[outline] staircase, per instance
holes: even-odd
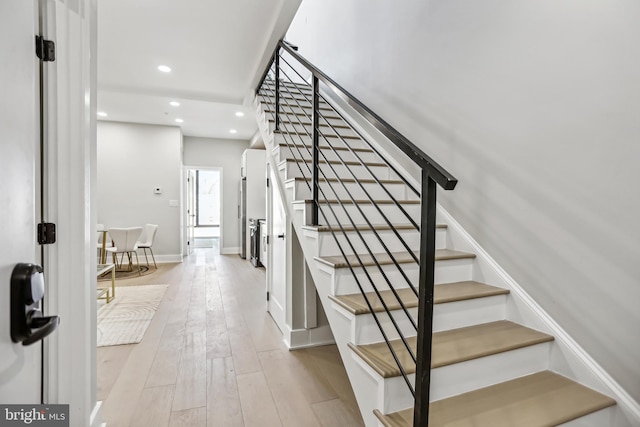
[[[481,280],[476,254],[459,249],[440,210],[432,227],[433,261],[428,260],[421,230],[425,227],[422,192],[372,144],[324,94],[333,89],[344,98],[347,93],[301,57],[286,43],[280,43],[271,67],[258,90],[256,100],[260,128],[271,164],[278,167],[278,187],[281,191],[354,390],[367,426],[427,426],[454,426],[611,426],[613,399],[549,369],[555,343],[552,335],[518,322],[519,316],[513,315],[510,290]],[[424,261],[433,263],[433,304],[423,308],[419,299],[430,292],[417,287],[425,273],[420,266]],[[430,336],[430,365],[418,377],[426,382],[427,399],[416,384],[416,371],[422,369],[416,361],[428,360],[420,348]],[[431,331],[421,340],[418,333],[425,321]],[[348,99],[360,110],[359,101]],[[314,174],[317,185],[314,204]],[[306,83],[311,72],[313,85]],[[431,402],[419,406],[420,400]]]

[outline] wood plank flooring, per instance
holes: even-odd
[[[103,401],[102,414],[108,427],[204,426],[209,427],[295,426],[348,427],[364,425],[336,346],[328,346],[289,352],[282,342],[282,335],[266,311],[264,270],[254,268],[236,255],[218,255],[214,249],[196,249],[195,253],[180,264],[163,264],[151,275],[118,281],[117,286],[156,284],[170,285],[141,343],[128,345],[98,348],[98,374],[97,399]]]

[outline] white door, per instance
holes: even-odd
[[[195,239],[196,205],[196,186],[195,182],[196,178],[196,171],[190,168],[187,173],[188,178],[187,179],[187,255],[192,254],[195,244],[194,239]]]
[[[281,331],[285,332],[286,284],[286,266],[287,262],[286,243],[287,216],[285,207],[276,183],[274,174],[269,166],[268,171],[270,181],[268,198],[271,200],[270,219],[271,220],[269,242],[271,246],[271,253],[269,257],[271,263],[267,269],[267,273],[270,277],[268,292],[268,310]]]
[[[41,371],[41,342],[26,346],[12,342],[10,336],[10,278],[15,264],[24,262],[40,264],[36,239],[36,199],[40,192],[36,179],[36,166],[39,122],[38,115],[38,62],[35,55],[36,7],[34,0],[0,0],[0,7],[0,85],[2,97],[0,104],[0,224],[0,341],[0,402],[21,404],[40,403]]]

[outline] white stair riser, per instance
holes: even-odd
[[[501,320],[505,319],[505,309],[506,295],[495,296],[434,305],[433,331],[436,332],[464,327]],[[352,343],[359,345],[384,341],[372,314],[354,315],[343,311],[352,321]],[[399,309],[391,312],[404,337],[416,336],[416,330],[406,316],[403,310]],[[398,339],[399,335],[390,320],[388,314],[384,313],[376,313],[389,339]],[[417,308],[408,309],[414,320],[417,319]]]
[[[390,200],[389,196],[378,183],[370,183],[346,182],[343,184],[336,182],[331,182],[331,186],[335,191],[335,193],[329,188],[329,184],[325,182],[320,182],[320,187],[325,194],[332,194],[337,194],[337,198],[344,199],[350,197],[349,194],[354,198],[360,200],[367,199],[368,195],[375,200]],[[396,200],[417,200],[418,196],[409,189],[405,184],[396,183],[384,184],[384,186]],[[310,181],[295,180],[295,182],[286,184],[294,187],[293,196],[293,200],[304,200],[311,199]]]
[[[319,241],[317,247],[319,253],[315,254],[317,256],[326,256],[341,255],[340,247],[347,254],[353,254],[352,245],[356,253],[361,254],[368,254],[367,247],[374,253],[386,253],[385,246],[390,252],[406,251],[403,241],[412,250],[419,250],[420,244],[420,234],[418,230],[398,230],[399,237],[391,230],[362,230],[359,235],[354,231],[346,231],[347,238],[337,227],[334,229],[335,237],[329,232],[324,232],[318,233]],[[446,244],[446,229],[438,228],[436,231],[436,249],[444,249]]]
[[[286,94],[281,94],[280,101],[281,107],[285,109],[288,108],[303,108],[306,112],[310,114],[312,107],[312,95],[308,94],[295,94],[293,95],[284,93]],[[330,108],[328,104],[321,100],[319,103],[319,108],[326,109]]]
[[[431,375],[431,391],[430,401],[440,400],[449,397],[520,377],[547,369],[551,346],[551,342],[546,342],[468,361],[433,369]]]
[[[431,374],[431,384],[430,401],[435,401],[527,375],[547,369],[548,365],[548,355],[550,351],[550,342],[535,345],[454,364],[432,369]],[[384,379],[374,372],[372,375],[378,380],[378,388],[384,390],[384,402],[380,409],[383,413],[390,413],[405,409],[413,406],[413,399],[403,378],[397,377]],[[371,374],[371,370],[361,358],[359,364]],[[410,379],[413,385],[415,376],[411,374]],[[353,354],[355,358],[360,359],[357,355]]]
[[[366,223],[365,217],[372,224],[386,224],[386,219],[390,220],[393,219],[393,223],[399,225],[412,225],[407,215],[412,218],[417,218],[420,213],[420,204],[416,203],[399,203],[405,212],[402,212],[398,206],[390,203],[374,205],[370,203],[346,204],[341,205],[337,203],[321,203],[319,207],[318,218],[319,225],[336,225],[339,223],[345,226],[353,226]],[[305,213],[306,225],[312,225],[312,223],[310,203],[306,203]]]
[[[597,427],[619,425],[615,422],[616,412],[616,407],[612,406],[592,413],[571,421],[558,425],[558,427]]]
[[[362,162],[366,163],[375,162],[381,162],[380,158],[372,151],[357,151],[353,152],[346,150],[334,150],[327,147],[322,149],[319,157],[320,161],[329,160],[329,161]],[[281,145],[274,150],[274,157],[278,163],[287,159],[305,159],[310,160],[312,157],[312,147],[300,145],[292,146]]]
[[[470,280],[471,276],[473,259],[456,260],[436,261],[435,275],[437,283],[443,283]],[[350,270],[346,268],[334,269],[318,262],[318,267],[331,277],[331,295],[347,295],[361,292]],[[394,265],[383,265],[382,269],[391,283],[398,289],[408,287],[407,281],[401,274]],[[366,268],[371,279],[379,290],[385,290],[389,288],[388,284],[376,266],[371,266]],[[400,264],[405,274],[413,284],[417,284],[418,276],[418,266],[414,263]],[[354,272],[365,292],[369,292],[373,289],[363,269],[354,267]]]
[[[344,295],[360,293],[360,289],[350,269],[346,268],[334,269],[319,262],[317,262],[318,267],[321,272],[325,273],[331,282],[330,295]],[[384,265],[382,269],[391,283],[398,289],[408,287],[407,281],[394,266]],[[379,290],[388,290],[389,286],[387,282],[375,266],[367,267],[367,271],[373,282]],[[373,288],[363,269],[354,267],[353,270],[357,279],[365,292],[373,291]],[[418,275],[418,271],[417,264],[401,264],[406,275],[412,284],[417,283]]]
[[[356,345],[370,344],[383,341],[384,339],[376,323],[372,314],[364,314],[355,316],[350,314],[352,321],[352,333],[351,342]],[[398,328],[404,337],[411,337],[416,335],[416,330],[404,311],[400,309],[396,310],[392,310],[391,313]],[[399,339],[400,335],[386,312],[378,312],[376,315],[385,332],[389,340]],[[413,320],[417,319],[418,312],[417,307],[406,309]]]
[[[319,177],[321,180],[325,178],[330,179],[337,177],[353,179],[373,179],[372,176],[381,179],[393,179],[390,175],[390,170],[386,165],[376,166],[368,166],[368,169],[361,165],[350,165],[346,166],[341,164],[332,164],[320,163],[319,167],[321,170]],[[311,162],[298,162],[288,161],[285,165],[285,178],[286,180],[298,177],[311,177]],[[327,198],[331,198],[331,194],[326,194]]]
[[[356,148],[370,148],[368,144],[362,140],[350,138],[343,140],[337,137],[327,136],[326,140],[323,138],[318,142],[322,145],[330,145],[336,147],[344,147],[347,145]],[[289,135],[278,132],[274,132],[274,141],[276,145],[285,144],[305,144],[311,146],[312,144],[312,138],[305,135]]]
[[[312,116],[312,101],[308,99],[305,99],[303,95],[297,95],[295,96],[285,96],[280,98],[280,110],[281,114],[287,112],[300,113],[304,114],[306,121],[309,121]],[[321,101],[319,105],[320,112],[322,116],[336,116],[336,112],[325,102]],[[261,100],[262,105],[268,105],[273,108],[274,100],[263,97]]]
[[[299,105],[306,107],[311,105],[312,94],[296,92],[294,88],[288,90],[283,88],[280,92],[280,102],[281,106],[289,106],[287,105],[295,106]],[[261,103],[271,105],[275,103],[275,91],[268,91],[269,92],[260,95],[260,99]],[[327,104],[321,101],[321,105],[326,106]]]
[[[300,106],[286,104],[288,105],[281,105],[279,111],[284,120],[296,121],[300,118],[306,121],[310,121],[312,116],[312,110],[310,106],[301,104]],[[322,120],[331,120],[340,121],[336,123],[344,122],[341,118],[336,118],[338,116],[335,111],[323,104],[320,109]],[[273,105],[271,103],[263,102],[260,105],[262,112],[267,115],[267,117],[272,118]]]
[[[436,284],[449,283],[470,280],[473,278],[473,273],[474,259],[457,259],[455,260],[450,260],[436,261],[434,276],[434,281]]]
[[[306,124],[307,120],[299,119],[295,116],[289,116],[288,120],[280,122],[278,129],[284,133],[303,134],[301,135],[311,136],[313,127],[309,124]],[[330,125],[321,123],[319,130],[320,131],[319,140],[323,142],[325,141],[322,135],[328,136],[330,135],[353,136],[359,136],[352,128],[338,127],[333,124]],[[275,130],[275,121],[269,116],[269,131],[272,132]]]
[[[506,308],[507,294],[446,303],[434,305],[434,314],[433,331],[437,332],[459,328],[506,319]]]

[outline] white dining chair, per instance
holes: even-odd
[[[138,242],[138,249],[142,249],[144,251],[146,262],[147,260],[147,266],[149,266],[147,251],[148,248],[154,262],[154,266],[157,270],[157,265],[155,259],[152,248],[157,231],[159,225],[151,224],[145,224],[145,242]]]
[[[137,242],[142,232],[142,227],[132,227],[128,228],[110,228],[108,232],[113,242],[113,246],[105,249],[107,252],[112,254],[114,263],[121,271],[125,254],[127,255],[129,264],[129,271],[133,271],[132,254],[135,255],[139,276],[141,273],[137,252],[138,247]],[[120,262],[118,265],[117,258],[117,254],[121,254]]]

